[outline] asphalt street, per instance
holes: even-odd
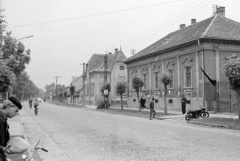
[[[40,151],[37,153],[39,158],[34,160],[55,161],[224,161],[228,160],[235,161],[239,161],[240,155],[239,151],[240,147],[240,132],[232,130],[198,126],[186,123],[185,121],[173,120],[169,119],[163,120],[158,119],[150,120],[145,118],[121,115],[104,112],[100,112],[96,110],[88,108],[76,108],[59,106],[43,102],[40,104],[38,116],[34,116],[34,111],[29,109],[26,104],[21,112],[21,118],[26,135],[32,147],[41,139],[40,145],[50,151],[47,153]]]

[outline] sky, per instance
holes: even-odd
[[[5,10],[0,14],[4,16],[8,26],[7,30],[12,32],[12,36],[18,39],[33,35],[33,37],[20,40],[25,46],[25,48],[31,50],[31,61],[26,70],[31,80],[35,83],[37,87],[45,90],[45,86],[52,83],[56,83],[55,76],[59,77],[57,83],[69,86],[73,76],[80,76],[83,71],[82,63],[87,63],[93,54],[105,54],[109,52],[113,52],[115,48],[121,49],[126,56],[130,58],[132,49],[137,53],[158,40],[170,33],[179,30],[179,25],[182,24],[190,25],[193,18],[198,22],[213,16],[213,5],[225,6],[225,16],[240,23],[240,0],[0,0],[0,9]]]

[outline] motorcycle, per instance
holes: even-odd
[[[191,118],[192,119],[201,117],[204,118],[208,118],[209,116],[209,114],[206,110],[206,108],[200,108],[202,109],[191,111],[189,110],[186,115],[185,118],[188,122]]]

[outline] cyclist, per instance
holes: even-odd
[[[37,115],[39,102],[38,101],[36,98],[34,102],[35,115]]]

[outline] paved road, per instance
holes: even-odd
[[[188,124],[184,121],[164,120],[150,120],[145,118],[120,115],[97,111],[87,108],[71,108],[54,105],[43,102],[40,106],[39,115],[35,117],[32,109],[24,108],[21,112],[21,116],[28,139],[32,145],[39,139],[41,140],[41,145],[49,150],[49,153],[39,152],[39,156],[45,161],[134,161],[214,161],[239,160],[240,156],[239,150],[240,148],[240,132],[231,130],[197,126]]]

